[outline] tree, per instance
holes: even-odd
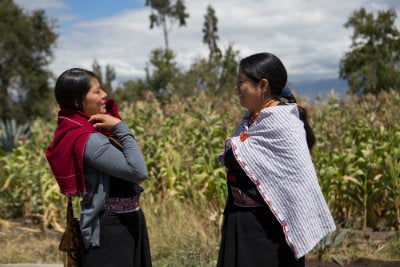
[[[100,83],[101,85],[103,80],[102,75],[102,69],[100,65],[97,60],[94,60],[92,64],[92,70],[94,74],[95,74],[98,79]]]
[[[219,95],[233,89],[236,83],[239,51],[233,49],[232,45],[229,45],[228,47],[221,56],[212,60],[207,60],[203,59],[199,60],[192,65],[187,75],[189,82],[195,83],[195,85],[186,87],[195,87],[199,89],[199,91],[203,91],[213,95]]]
[[[217,41],[219,38],[217,33],[218,29],[217,25],[218,21],[218,20],[215,14],[215,10],[213,9],[211,5],[210,4],[207,8],[207,14],[203,17],[205,18],[203,30],[202,30],[204,34],[203,38],[203,42],[208,45],[210,52],[209,56],[209,60],[210,60],[215,56],[219,57],[221,56],[221,52],[217,45]]]
[[[57,37],[55,30],[56,26],[54,21],[47,19],[43,10],[36,10],[29,14],[24,12],[10,0],[4,0],[0,2],[0,110],[1,119],[5,120],[13,117],[19,120],[26,120],[33,117],[48,114],[48,106],[42,104],[51,98],[51,91],[48,82],[53,75],[45,68],[50,62]]]
[[[135,80],[129,80],[123,83],[122,87],[117,87],[115,91],[113,93],[113,98],[115,98],[118,103],[120,103],[124,101],[127,101],[131,103],[135,102],[139,100],[144,100],[145,98],[146,93],[148,89],[145,83],[142,79],[139,79]]]
[[[161,26],[163,30],[165,45],[165,49],[169,50],[168,35],[172,28],[172,26],[177,20],[180,26],[186,26],[186,20],[189,16],[189,14],[185,12],[186,8],[183,0],[176,0],[174,4],[169,0],[146,0],[146,6],[150,6],[152,10],[150,17],[150,28],[153,29],[155,25],[157,27]]]
[[[376,94],[382,90],[387,90],[391,89],[400,90],[400,34],[394,25],[395,20],[397,16],[394,9],[390,9],[386,11],[379,11],[376,19],[372,13],[368,13],[362,7],[359,11],[354,11],[352,15],[344,26],[347,28],[352,27],[354,28],[352,39],[351,51],[346,53],[340,64],[340,78],[347,79],[349,86],[349,93],[371,93]]]
[[[97,76],[97,77],[102,87],[102,89],[109,93],[113,91],[112,85],[112,81],[114,81],[116,77],[116,75],[115,68],[107,64],[106,66],[105,75],[105,79],[103,79],[102,68],[99,63],[95,59],[92,65],[92,66],[93,73]]]
[[[146,76],[146,85],[159,99],[172,93],[173,89],[171,82],[180,74],[180,71],[175,60],[176,56],[172,50],[166,49],[154,49],[151,56],[150,60],[150,64],[145,68]]]

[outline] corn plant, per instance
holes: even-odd
[[[345,225],[352,221],[353,226],[358,227],[353,223],[364,229],[368,227],[378,228],[386,218],[397,218],[398,208],[394,207],[397,200],[398,191],[396,183],[399,179],[399,174],[395,166],[398,161],[396,149],[398,142],[398,122],[399,116],[395,109],[399,102],[399,93],[391,92],[374,96],[353,97],[345,101],[333,97],[321,103],[317,103],[319,109],[314,107],[315,112],[312,119],[317,138],[317,144],[314,154],[314,161],[319,175],[321,187],[338,223]],[[393,225],[393,222],[386,221],[386,224]]]
[[[399,228],[400,187],[399,180],[400,151],[398,145],[400,141],[400,113],[396,111],[400,103],[400,96],[398,92],[390,91],[374,96],[370,95],[341,99],[332,94],[329,98],[311,103],[301,99],[300,104],[307,108],[317,139],[312,155],[322,191],[338,225],[362,229],[369,227],[376,229],[394,227]],[[243,111],[238,105],[236,96],[227,95],[212,97],[200,93],[187,98],[172,96],[169,100],[161,103],[149,92],[146,100],[129,103],[120,103],[120,113],[134,134],[143,152],[150,177],[143,184],[145,189],[144,196],[149,204],[160,203],[171,200],[191,203],[197,207],[207,205],[220,214],[225,202],[226,192],[225,170],[217,160],[217,156],[222,150],[224,141],[234,130],[241,118]],[[44,155],[45,149],[51,141],[56,122],[46,122],[39,119],[32,123],[30,139],[9,153],[0,156],[0,217],[35,216],[45,225],[57,226],[60,221],[65,205]]]
[[[32,139],[28,140],[24,145],[20,145],[10,153],[1,158],[3,169],[2,167],[1,178],[2,186],[0,190],[2,193],[2,198],[0,198],[1,206],[3,210],[1,217],[15,217],[19,216],[30,217],[40,222],[45,230],[49,225],[58,226],[59,216],[59,201],[60,197],[58,189],[44,154],[46,144],[48,144],[51,137],[50,131],[41,120],[37,120],[33,125],[32,134]]]

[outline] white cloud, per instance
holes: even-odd
[[[66,5],[63,0],[33,0],[35,1],[29,0],[13,0],[15,1],[13,2],[27,10],[46,9],[63,9],[67,6]]]
[[[354,10],[364,7],[369,11],[384,10],[392,6],[399,12],[399,5],[396,0],[374,1],[369,0],[305,1],[275,0],[215,0],[203,1],[185,0],[189,15],[186,28],[174,26],[169,36],[170,46],[177,54],[177,61],[186,68],[198,56],[206,57],[209,49],[202,42],[202,28],[207,7],[210,3],[215,10],[218,21],[219,46],[224,49],[232,42],[235,49],[240,50],[242,56],[263,51],[271,52],[279,56],[287,67],[290,79],[321,78],[333,78],[338,76],[338,65],[345,52],[349,50],[351,31],[343,26]],[[143,8],[127,10],[109,17],[88,21],[73,20],[63,24],[63,20],[74,16],[62,0],[15,0],[16,3],[27,8],[45,8],[48,14],[57,14],[57,18],[64,18],[60,22],[62,27],[58,47],[55,52],[55,60],[50,66],[56,75],[68,68],[78,66],[90,69],[94,58],[102,65],[109,64],[115,67],[119,79],[131,79],[143,75],[152,49],[164,46],[163,34],[160,28],[149,30],[149,19],[150,9],[143,4]],[[92,12],[97,12],[94,5]]]

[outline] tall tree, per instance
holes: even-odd
[[[55,30],[56,26],[54,21],[47,19],[43,10],[37,10],[30,13],[26,13],[10,0],[1,0],[0,5],[0,115],[1,119],[7,119],[13,117],[21,120],[25,120],[31,117],[48,114],[48,107],[42,104],[51,97],[51,90],[48,81],[53,75],[45,68],[50,62],[57,37]]]
[[[112,81],[114,81],[116,77],[116,75],[115,68],[107,64],[106,66],[105,73],[105,79],[103,79],[102,67],[100,65],[97,61],[98,60],[94,60],[92,64],[92,70],[93,72],[97,77],[104,90],[109,93],[113,91],[112,85]]]
[[[189,14],[185,12],[186,8],[183,0],[176,0],[172,4],[170,0],[146,0],[146,6],[150,6],[152,10],[150,17],[150,27],[152,30],[155,26],[159,27],[161,26],[163,30],[165,45],[165,49],[168,50],[169,48],[168,35],[171,30],[174,23],[177,22],[179,23],[179,26],[186,26],[186,20],[189,16]]]
[[[100,65],[97,60],[94,60],[92,64],[92,70],[94,74],[95,74],[98,79],[101,85],[103,82],[102,73],[102,69]]]
[[[347,79],[349,86],[349,93],[370,93],[377,94],[379,91],[393,89],[400,91],[400,34],[394,23],[397,16],[394,9],[390,9],[386,11],[379,11],[376,18],[373,13],[368,13],[362,8],[354,12],[345,25],[346,29],[350,27],[354,28],[352,39],[351,51],[346,53],[340,63],[340,78]]]
[[[211,5],[210,4],[207,8],[207,12],[205,16],[204,17],[205,20],[203,26],[204,24],[203,30],[202,30],[204,34],[203,39],[203,43],[207,44],[209,48],[210,53],[209,54],[209,60],[210,60],[215,56],[219,57],[221,56],[221,52],[217,45],[217,41],[219,37],[217,33],[218,29],[217,25],[218,21],[218,19],[215,14],[215,11]]]
[[[112,85],[112,80],[113,82],[116,78],[116,75],[115,68],[110,65],[107,64],[106,66],[105,73],[105,77],[104,86],[109,89],[108,90],[112,91],[113,90]]]

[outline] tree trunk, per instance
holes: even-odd
[[[2,120],[4,120],[8,118],[9,114],[9,105],[8,92],[9,80],[7,79],[2,79],[0,82],[1,85],[0,90],[0,115]]]
[[[163,19],[163,30],[164,36],[165,46],[165,50],[168,50],[169,48],[168,37],[168,33],[167,24],[165,19]]]

